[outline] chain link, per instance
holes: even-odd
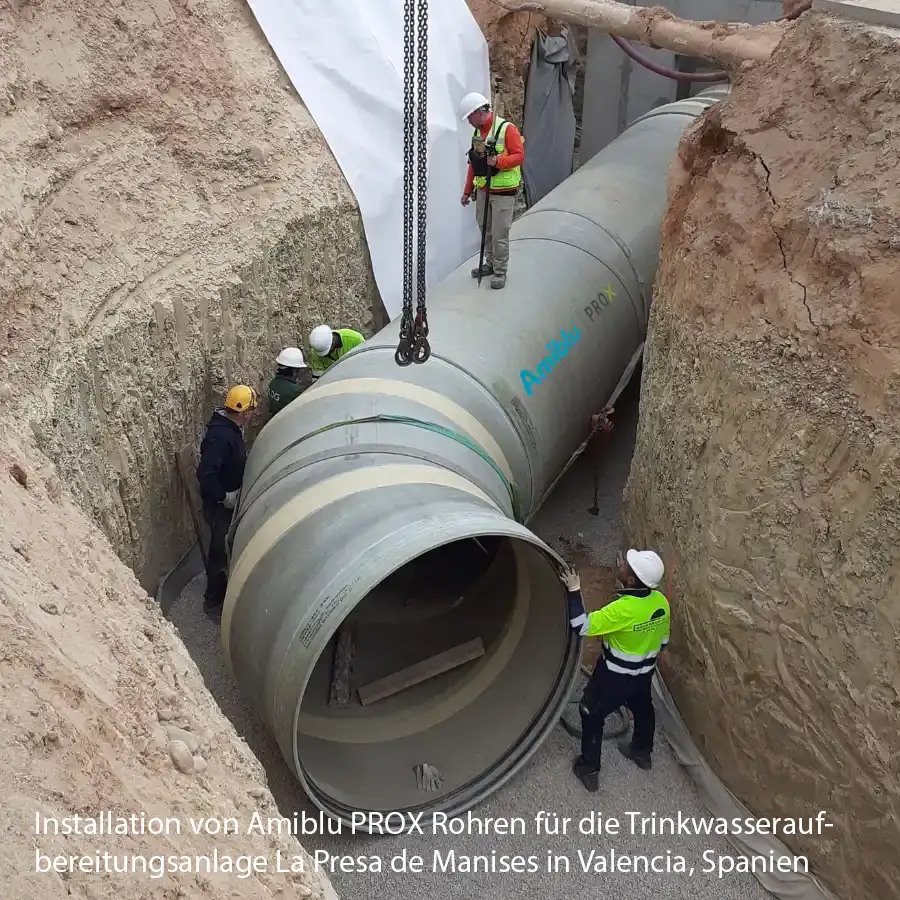
[[[427,138],[428,0],[404,0],[404,153],[403,157],[404,213],[403,307],[398,348],[394,360],[401,366],[425,362],[430,356],[426,305],[427,197],[427,182],[428,142]],[[413,301],[415,283],[416,311],[413,317]],[[417,178],[417,192],[413,191],[413,178]]]

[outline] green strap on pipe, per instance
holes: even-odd
[[[358,424],[381,422],[413,426],[442,435],[456,441],[479,455],[485,462],[489,464],[501,479],[509,494],[515,519],[518,523],[522,523],[519,492],[515,482],[510,481],[486,450],[473,440],[451,429],[411,417],[379,414],[374,416],[357,419],[351,419],[324,426],[304,436],[301,440],[313,437],[333,429]],[[300,441],[292,442],[293,447]]]

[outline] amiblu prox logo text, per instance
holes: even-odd
[[[552,339],[546,346],[548,353],[538,364],[534,370],[524,369],[519,373],[526,395],[531,396],[535,386],[542,384],[550,375],[571,349],[580,339],[580,331],[573,323],[568,330],[564,329],[560,330],[559,339]]]

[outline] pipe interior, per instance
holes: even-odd
[[[503,537],[481,536],[438,547],[404,565],[368,593],[343,625],[357,624],[350,707],[336,708],[328,704],[337,634],[316,663],[300,705],[297,739],[297,759],[320,802],[329,810],[411,810],[452,798],[457,792],[477,789],[503,777],[515,764],[562,678],[570,638],[564,596],[552,563],[540,549],[528,543]],[[485,656],[364,707],[357,688],[474,638],[481,638]],[[436,793],[419,790],[414,767],[424,762],[438,768],[444,781]]]

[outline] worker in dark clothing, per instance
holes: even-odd
[[[274,416],[304,391],[312,382],[311,373],[301,350],[295,347],[288,347],[283,349],[276,359],[277,370],[275,376],[270,383],[268,389],[268,413],[270,418]]]
[[[596,611],[585,613],[578,574],[569,567],[560,575],[568,594],[570,626],[581,636],[600,636],[603,640],[603,655],[598,661],[582,697],[579,708],[582,724],[581,753],[574,762],[573,771],[588,791],[595,792],[599,789],[599,774],[604,722],[609,714],[624,706],[632,712],[634,723],[631,744],[620,744],[619,752],[642,769],[650,769],[655,727],[655,715],[652,701],[651,686],[659,655],[670,639],[670,607],[667,599],[657,588],[664,576],[664,564],[655,551],[630,549],[617,557],[618,598]]]
[[[210,539],[206,565],[207,583],[204,599],[204,609],[209,612],[221,608],[224,602],[227,583],[227,558],[226,541],[236,501],[241,487],[246,459],[244,429],[258,406],[257,392],[246,385],[237,385],[228,390],[223,408],[216,408],[208,424],[201,446],[197,474],[204,517],[210,529]]]

